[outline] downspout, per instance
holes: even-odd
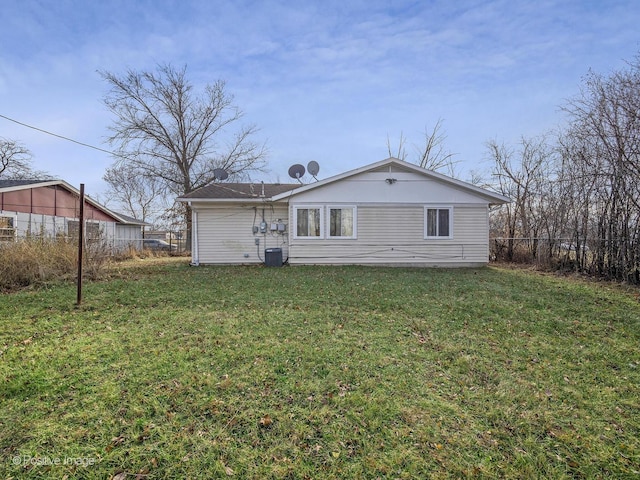
[[[197,212],[192,206],[192,202],[187,202],[192,209],[192,261],[190,265],[195,266],[199,266],[199,261],[198,238],[198,217]]]

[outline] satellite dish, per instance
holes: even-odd
[[[289,168],[288,173],[290,177],[296,179],[300,180],[301,177],[304,176],[305,172],[305,168],[303,165],[299,164],[294,164]]]
[[[307,166],[307,169],[310,174],[315,177],[319,172],[320,167],[319,166],[318,162],[314,161],[310,161]]]
[[[226,170],[219,168],[215,168],[213,172],[216,179],[219,180],[224,180],[228,178],[228,174],[226,171]]]

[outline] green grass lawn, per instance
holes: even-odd
[[[61,285],[0,296],[0,478],[232,478],[358,478],[638,478],[640,474],[640,306],[637,293],[614,286],[498,268],[452,270],[345,267],[189,267],[184,260],[153,264],[143,260],[120,268],[109,281],[85,283],[84,305],[75,308],[75,286]]]

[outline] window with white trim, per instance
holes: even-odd
[[[425,207],[425,238],[436,238],[440,239],[451,238],[453,237],[453,216],[452,207]]]
[[[15,217],[11,216],[0,216],[0,241],[15,241],[16,235]]]
[[[328,207],[329,215],[329,238],[356,238],[356,230],[357,220],[356,207],[350,206],[342,206],[338,207]]]
[[[90,240],[96,240],[100,238],[102,233],[99,222],[85,221],[85,239]],[[69,237],[73,237],[77,238],[79,234],[79,220],[67,220],[67,234]]]
[[[295,238],[323,238],[323,230],[322,226],[323,220],[322,208],[318,207],[312,207],[303,206],[294,208],[295,224]]]

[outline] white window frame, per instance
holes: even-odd
[[[325,230],[324,209],[322,205],[296,205],[292,207],[293,209],[293,238],[297,239],[314,240],[321,240],[325,238]],[[299,236],[297,227],[298,223],[298,210],[302,209],[308,209],[319,210],[319,223],[320,229],[319,236]]]
[[[453,239],[454,219],[453,206],[449,205],[424,205],[424,239],[433,240],[442,240]],[[449,210],[449,235],[445,236],[435,235],[437,236],[428,236],[428,210]],[[436,217],[439,223],[439,215],[436,215]],[[439,224],[437,228],[439,234]]]
[[[100,221],[96,220],[86,219],[84,227],[84,236],[86,240],[98,240],[105,235],[105,233]],[[74,238],[79,234],[80,223],[79,219],[69,219],[67,222],[67,231],[66,233],[67,237]]]
[[[327,226],[326,230],[328,239],[341,239],[345,240],[352,239],[357,239],[357,205],[326,205],[327,213]],[[352,236],[331,235],[331,210],[352,210],[353,215]]]
[[[11,242],[15,241],[17,237],[17,215],[7,214],[0,214],[0,217],[5,218],[11,219],[12,227],[0,227],[3,230],[7,230],[7,232],[0,235],[0,242],[4,241]],[[11,234],[8,232],[12,230]]]

